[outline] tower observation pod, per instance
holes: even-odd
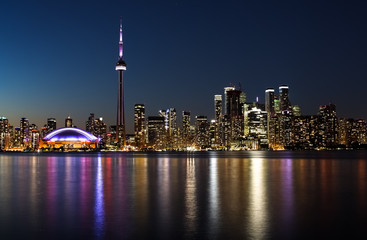
[[[126,69],[126,64],[124,60],[123,59],[123,48],[122,27],[122,19],[120,22],[119,49],[119,55],[118,60],[116,64],[115,70],[118,71],[119,82],[118,85],[118,94],[117,113],[116,134],[116,142],[119,147],[121,146],[124,147],[126,146],[126,128],[125,124],[124,103],[124,96],[123,77],[123,73]]]

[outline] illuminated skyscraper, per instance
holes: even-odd
[[[53,131],[56,130],[57,126],[56,125],[56,119],[54,118],[48,118],[47,121],[47,125],[48,133]]]
[[[165,118],[161,116],[149,116],[148,119],[148,142],[150,146],[152,149],[157,150],[162,149],[165,139]]]
[[[215,115],[215,122],[213,122],[215,126],[214,131],[214,144],[219,145],[221,145],[222,141],[221,140],[221,135],[222,117],[222,95],[215,95],[214,97]]]
[[[225,100],[224,107],[224,114],[228,114],[227,111],[228,113],[227,107],[228,103],[228,99],[227,92],[230,91],[231,91],[236,89],[233,87],[225,87],[224,90],[224,96]]]
[[[95,117],[94,113],[90,113],[90,115],[87,121],[86,122],[86,131],[94,135],[95,133]]]
[[[210,146],[209,131],[210,124],[208,123],[207,118],[206,116],[196,116],[196,144],[200,149],[204,149]]]
[[[4,117],[0,117],[0,150],[3,149],[5,149],[9,147],[10,141],[9,126],[8,119]]]
[[[116,132],[116,142],[120,145],[125,146],[126,144],[126,128],[125,124],[124,103],[124,98],[123,77],[123,73],[126,69],[126,64],[124,60],[123,59],[123,49],[122,28],[122,22],[121,20],[120,27],[119,49],[119,56],[118,61],[116,64],[115,70],[118,71],[119,80],[118,91],[117,117]]]
[[[20,142],[21,146],[27,146],[29,139],[30,141],[29,126],[29,120],[25,118],[21,118],[20,123]]]
[[[275,113],[274,104],[274,90],[273,88],[269,88],[265,90],[265,109],[268,114],[269,115],[273,115]]]
[[[289,87],[286,85],[281,85],[279,88],[280,107],[280,111],[289,111],[291,110],[291,106],[289,98]]]
[[[145,143],[146,136],[145,131],[146,131],[145,126],[145,105],[143,104],[135,104],[134,109],[134,122],[135,140],[136,146],[140,148],[144,147]]]
[[[183,111],[182,114],[182,137],[183,147],[187,147],[189,143],[190,139],[190,124],[191,120],[190,113],[191,115],[190,111]]]

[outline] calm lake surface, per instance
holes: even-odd
[[[269,239],[307,239],[344,237],[365,239],[367,235],[367,151],[276,152],[254,151],[250,152],[153,153],[0,153],[0,239]]]

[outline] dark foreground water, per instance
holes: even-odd
[[[338,152],[215,152],[193,153],[104,153],[78,154],[74,153],[56,154],[0,154],[0,239],[259,239],[270,238],[274,239],[365,238],[367,234],[367,151]]]

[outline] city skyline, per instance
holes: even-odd
[[[116,73],[113,68],[116,61],[118,19],[123,16],[126,59],[129,63],[129,69],[126,73],[126,113],[128,134],[133,132],[134,103],[145,103],[148,117],[156,115],[159,109],[176,108],[178,112],[186,110],[191,111],[193,115],[207,115],[209,119],[214,119],[213,95],[223,94],[223,86],[236,85],[240,82],[249,102],[255,101],[257,96],[265,103],[264,90],[285,84],[291,87],[290,99],[301,106],[303,114],[315,114],[319,106],[331,103],[337,104],[339,117],[367,118],[367,112],[358,107],[366,84],[363,80],[367,77],[364,57],[367,53],[365,46],[366,34],[363,30],[366,18],[362,13],[363,3],[345,6],[341,3],[326,4],[322,2],[315,5],[298,3],[279,5],[270,2],[258,3],[241,3],[235,0],[222,5],[217,2],[161,1],[157,6],[143,0],[137,3],[115,2],[115,5],[91,2],[86,6],[80,3],[72,4],[43,3],[37,6],[25,2],[20,8],[12,3],[1,3],[2,14],[1,19],[3,32],[1,40],[0,79],[4,83],[0,91],[1,98],[0,115],[7,117],[15,127],[23,116],[40,127],[52,116],[62,123],[69,114],[82,129],[90,112],[104,118],[108,125],[114,125],[116,104]]]

